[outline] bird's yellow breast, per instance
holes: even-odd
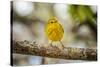
[[[62,39],[64,32],[63,27],[62,29],[61,23],[60,25],[57,21],[56,23],[49,23],[46,25],[45,32],[48,38],[49,39],[53,41],[60,41]]]

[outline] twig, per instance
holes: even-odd
[[[33,55],[47,57],[56,58],[63,59],[78,60],[92,60],[96,61],[97,59],[97,49],[83,48],[74,48],[68,47],[64,49],[60,49],[56,47],[48,47],[38,46],[38,44],[34,43],[36,42],[31,43],[28,41],[16,41],[18,42],[13,41],[11,48],[13,53],[24,54],[29,55]]]

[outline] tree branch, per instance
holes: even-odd
[[[96,62],[97,58],[97,49],[83,48],[75,48],[67,47],[64,49],[58,49],[60,48],[53,46],[55,47],[45,47],[37,45],[36,42],[31,43],[31,42],[24,40],[26,41],[16,41],[18,42],[13,41],[12,46],[11,44],[12,53],[24,54],[29,55],[33,55],[47,57],[55,58],[64,59],[79,60],[95,60]]]

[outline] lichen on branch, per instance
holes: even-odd
[[[12,41],[11,47],[12,51],[12,53],[15,53],[28,55],[32,55],[46,57],[57,58],[62,59],[77,60],[87,60],[96,61],[97,59],[97,49],[85,48],[77,48],[67,47],[64,49],[59,49],[58,47],[54,46],[55,47],[51,47],[47,48],[49,47],[37,46],[39,45],[35,43],[37,42],[32,42],[34,43],[24,40],[26,41]]]

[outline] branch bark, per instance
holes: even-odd
[[[27,55],[33,55],[45,57],[57,58],[62,59],[78,60],[87,60],[96,61],[97,59],[97,49],[83,48],[75,48],[67,47],[64,49],[60,49],[54,46],[55,47],[51,47],[47,48],[49,47],[37,46],[39,45],[34,42],[32,44],[31,42],[24,40],[26,41],[16,41],[18,42],[13,41],[11,47],[12,51],[11,49],[12,53],[24,54]]]

